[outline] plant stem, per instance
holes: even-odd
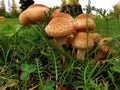
[[[58,81],[58,73],[57,68],[56,57],[52,49],[53,60],[54,59],[55,72],[56,76],[55,74],[56,82]],[[56,83],[56,90],[58,88]]]
[[[90,81],[91,77],[99,64],[100,63],[96,63],[95,65],[88,76],[87,80],[86,77],[86,75],[88,67],[88,65],[86,66],[84,76],[84,89],[82,90],[87,90],[89,81]]]
[[[9,48],[6,54],[5,59],[5,66],[7,66],[7,60],[10,50],[10,48]]]
[[[37,67],[38,76],[40,80],[40,85],[43,85],[43,82],[40,74],[40,70],[39,66],[38,59],[34,60],[36,61]]]
[[[28,74],[28,77],[25,81],[24,86],[23,84],[22,90],[25,90],[25,86],[26,86],[28,79],[29,81],[30,76]]]

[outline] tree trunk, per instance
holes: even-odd
[[[61,9],[60,8],[61,12],[67,13],[75,17],[76,16],[82,13],[83,13],[82,8],[82,7],[79,2],[79,0],[62,0]]]

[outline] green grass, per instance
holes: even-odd
[[[9,26],[12,27],[17,24],[19,24],[19,22],[18,18],[8,18],[4,21],[0,21],[0,30],[3,30],[4,28]]]
[[[108,28],[107,30],[106,25],[107,21],[106,23],[105,19],[102,18],[98,19],[100,18],[95,18],[96,27],[95,32],[97,32],[101,34],[103,36],[110,36],[115,37],[113,36],[119,35],[120,31],[120,21],[116,19],[110,19],[112,18],[108,19]]]
[[[50,42],[50,38],[45,35],[44,29],[46,25],[42,24],[33,25],[27,26],[26,27],[19,24],[19,22],[17,18],[10,18],[5,21],[1,22],[0,23],[0,32],[1,30],[0,37],[0,90],[4,88],[6,89],[13,90],[27,90],[31,88],[35,88],[38,90],[47,90],[45,89],[53,90],[61,86],[67,87],[70,90],[77,88],[84,90],[119,90],[120,86],[120,75],[119,77],[120,71],[120,61],[115,60],[117,59],[119,60],[120,52],[119,46],[114,48],[117,50],[117,54],[113,55],[114,56],[108,55],[106,57],[106,59],[110,59],[112,61],[109,63],[102,64],[95,63],[94,59],[90,58],[96,53],[98,47],[95,48],[88,56],[85,60],[79,62],[72,56],[67,53],[67,50],[69,50],[69,46],[68,48],[67,46],[65,50],[62,50],[52,43]],[[105,27],[106,22],[104,19],[96,18],[95,21],[96,25],[96,29],[92,32],[96,32],[101,33],[102,37],[110,36],[114,37],[119,36],[120,30],[120,21],[112,19],[110,20],[108,25],[109,29],[106,29],[106,25]],[[65,61],[64,64],[60,57],[60,54],[63,54],[65,57]],[[71,52],[75,51],[74,50],[73,48]],[[116,41],[113,42],[116,43]]]

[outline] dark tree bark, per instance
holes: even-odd
[[[6,10],[4,0],[0,1],[1,6],[0,4],[0,15],[3,15],[4,16],[6,12]]]
[[[72,16],[76,16],[83,13],[82,8],[82,7],[79,2],[79,0],[62,0],[61,8],[61,12],[68,13],[72,15]]]

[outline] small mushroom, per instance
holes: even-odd
[[[48,13],[49,9],[48,7],[42,4],[33,4],[31,5],[19,15],[19,20],[21,24],[26,26],[27,25],[33,24],[39,22],[37,21],[42,21],[43,17],[45,13]]]
[[[54,17],[48,24],[45,28],[45,30],[46,34],[50,37],[53,37],[53,39],[51,40],[58,48],[63,49],[64,49],[63,46],[63,45],[67,45],[71,44],[71,40],[73,39],[69,40],[68,41],[69,38],[74,38],[74,35],[72,34],[76,33],[76,31],[73,25],[73,20],[75,19],[71,18],[67,17],[69,18],[66,17]],[[65,59],[67,59],[62,55],[60,53],[60,58],[63,64],[65,63]]]
[[[110,42],[112,40],[112,38],[110,37],[104,37],[106,38],[101,38],[97,45],[98,45],[99,49],[96,55],[95,54],[95,58],[96,62],[98,60],[104,59],[104,56],[107,54],[115,54],[115,50],[113,49],[112,48],[113,44],[111,43]],[[110,43],[106,43],[104,42],[108,42]]]
[[[94,41],[96,43],[101,39],[101,35],[98,33],[90,33],[89,35]]]
[[[3,16],[0,16],[0,21],[5,21],[7,19]]]
[[[87,27],[89,32],[90,31],[94,30],[96,26],[94,21],[92,17],[90,15],[86,14],[82,14],[78,15],[75,19],[73,23],[75,28],[76,28],[77,32],[86,32]]]
[[[74,39],[73,43],[73,47],[77,49],[76,59],[79,61],[85,59],[85,55],[87,51],[88,50],[92,49],[93,45],[94,47],[94,42],[92,38],[91,39],[89,35],[87,39],[87,34],[84,32],[80,32],[78,33],[77,34]]]
[[[72,34],[76,32],[76,31],[72,23],[74,19],[60,17],[56,17],[52,19],[45,28],[45,30],[46,34],[50,37],[51,37],[55,38],[53,40],[55,41],[56,45],[60,47],[61,49],[63,44],[68,44],[66,43],[66,39],[70,36],[70,38]]]

